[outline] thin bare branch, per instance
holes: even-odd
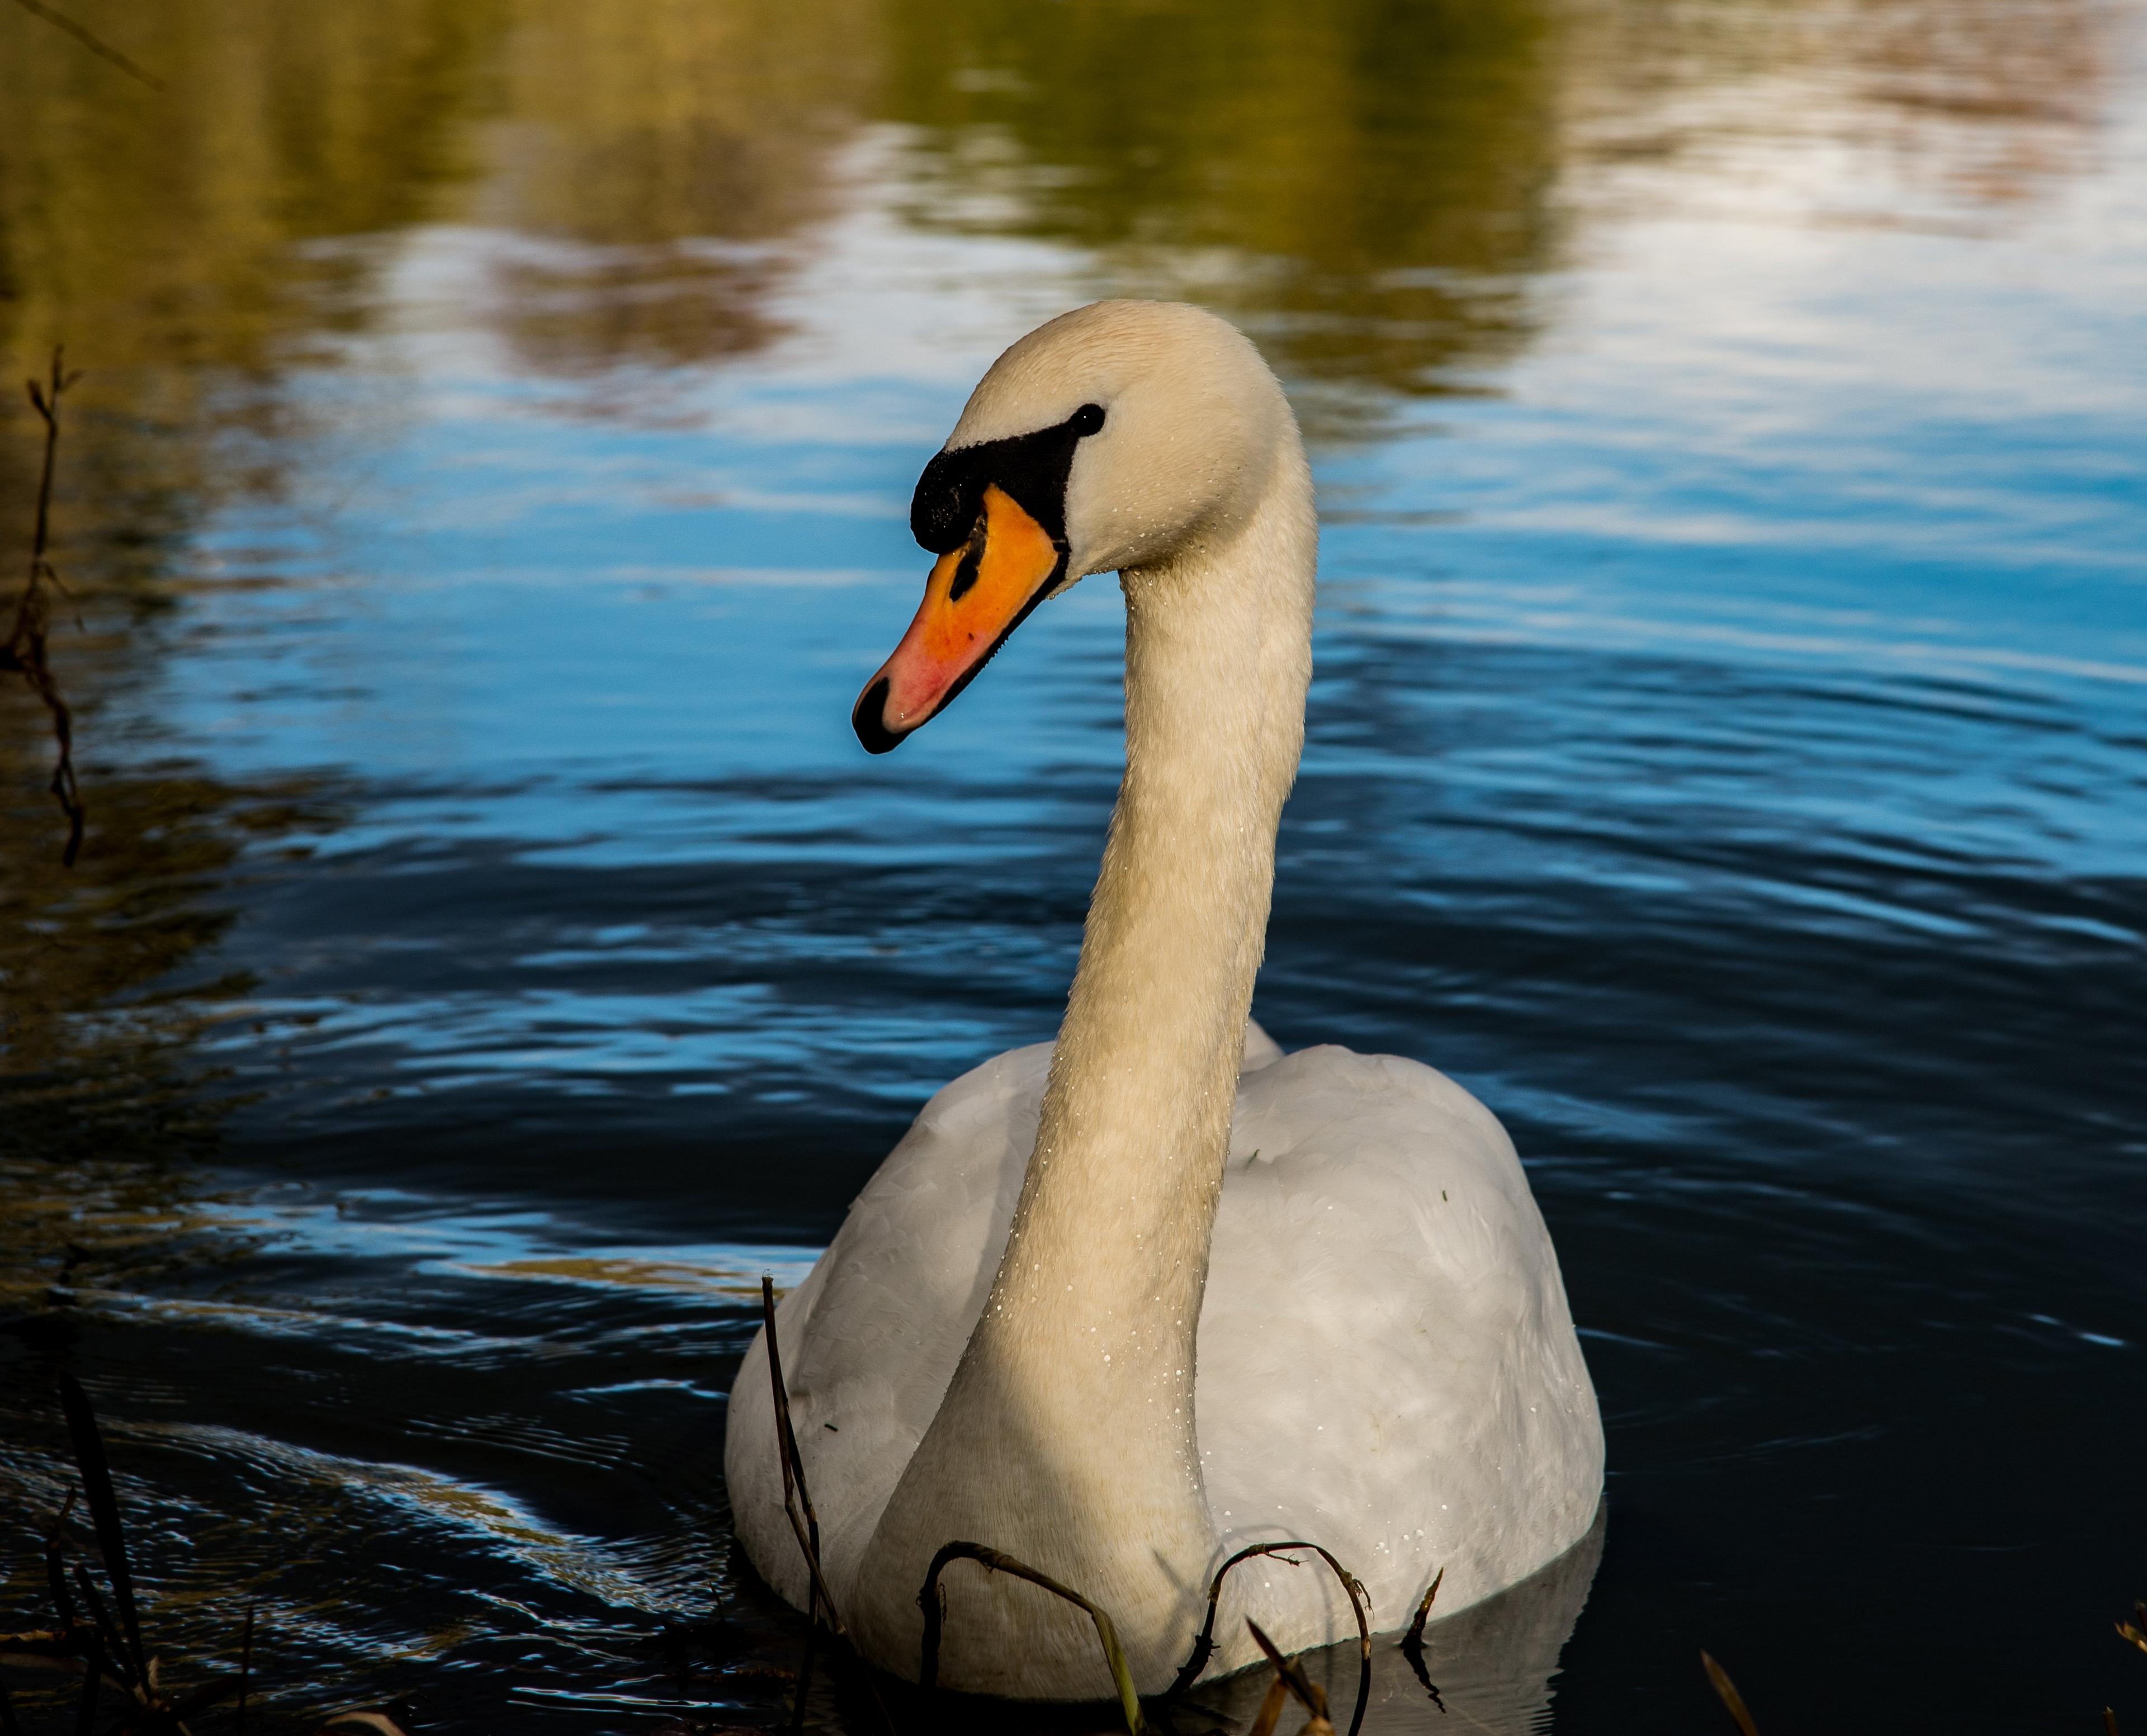
[[[1356,1705],[1348,1736],[1358,1736],[1369,1696],[1371,1658],[1369,1597],[1360,1582],[1324,1548],[1302,1540],[1255,1544],[1237,1553],[1224,1563],[1211,1582],[1206,1617],[1193,1651],[1164,1697],[1173,1699],[1191,1686],[1206,1666],[1214,1651],[1214,1633],[1221,1590],[1228,1574],[1244,1562],[1263,1556],[1275,1556],[1294,1567],[1300,1564],[1282,1552],[1309,1549],[1319,1556],[1337,1577],[1350,1600],[1359,1630],[1360,1647],[1360,1675]]]
[[[64,372],[63,349],[54,348],[48,383],[27,382],[30,403],[45,424],[45,441],[29,568],[9,636],[0,646],[0,669],[19,672],[43,701],[51,718],[58,755],[49,788],[69,823],[68,839],[63,853],[63,864],[73,867],[83,840],[85,816],[72,759],[72,713],[51,673],[48,656],[46,583],[59,585],[58,575],[48,558],[51,498],[59,431],[60,399],[79,376]]]
[[[1402,1643],[1406,1648],[1421,1648],[1429,1613],[1443,1581],[1444,1569],[1442,1566],[1434,1577],[1420,1603]]]
[[[819,1533],[792,1422],[782,1365],[772,1278],[763,1273],[762,1283],[763,1331],[777,1425],[778,1453],[783,1472],[786,1515],[807,1563],[810,1586],[809,1623],[823,1609],[833,1633],[839,1642],[848,1635],[823,1573],[820,1553]],[[868,1672],[861,1678],[884,1727],[892,1735],[893,1723]],[[801,1670],[793,1720],[801,1728],[804,1698],[809,1678]]]
[[[838,1638],[847,1633],[825,1584],[822,1571],[817,1515],[813,1507],[791,1419],[778,1338],[772,1278],[764,1273],[762,1282],[764,1338],[773,1398],[786,1512],[808,1565],[812,1607],[808,1614],[815,1618],[823,1608],[833,1632]]]
[[[63,1528],[78,1493],[74,1486],[69,1485],[60,1509],[47,1534],[43,1549],[49,1591],[62,1626],[71,1632],[80,1620],[68,1585],[63,1558]]]
[[[113,1590],[119,1619],[116,1630],[86,1573],[78,1566],[78,1583],[117,1661],[123,1663],[137,1678],[147,1678],[148,1661],[141,1637],[124,1532],[99,1428],[88,1397],[73,1375],[63,1370],[59,1376],[60,1393],[73,1448],[108,1577]]]
[[[163,80],[148,73],[116,48],[105,43],[82,24],[38,0],[16,0],[23,9],[68,34],[95,54],[153,90],[162,93],[166,88]]]
[[[919,1683],[928,1692],[936,1685],[944,1608],[938,1583],[943,1570],[955,1559],[973,1559],[990,1571],[1003,1572],[1037,1586],[1084,1611],[1091,1618],[1118,1693],[1130,1736],[1145,1736],[1146,1725],[1128,1663],[1109,1613],[1086,1597],[1013,1557],[980,1543],[957,1540],[944,1545],[934,1556],[918,1599],[925,1617]]]

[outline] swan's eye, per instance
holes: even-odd
[[[1099,432],[1104,424],[1105,413],[1101,407],[1094,403],[1087,403],[1079,408],[1069,419],[1067,425],[1077,437],[1084,438]]]

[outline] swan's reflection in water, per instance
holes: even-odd
[[[1421,1661],[1434,1698],[1391,1634],[1374,1637],[1369,1706],[1362,1728],[1368,1736],[1409,1736],[1417,1732],[1491,1732],[1517,1736],[1545,1728],[1559,1658],[1587,1601],[1602,1553],[1607,1523],[1607,1503],[1583,1539],[1559,1559],[1509,1590],[1426,1628]],[[1354,1641],[1309,1655],[1303,1660],[1309,1673],[1326,1692],[1337,1729],[1344,1729],[1357,1693],[1359,1653]],[[1192,1694],[1194,1708],[1214,1711],[1217,1725],[1241,1730],[1254,1716],[1268,1685],[1264,1672],[1250,1671]],[[1179,1721],[1187,1732],[1204,1728],[1189,1715]],[[1302,1717],[1285,1715],[1283,1728],[1294,1728]]]
[[[1511,1588],[1427,1627],[1422,1653],[1423,1680],[1393,1633],[1374,1636],[1369,1703],[1363,1724],[1364,1736],[1410,1736],[1437,1731],[1446,1736],[1524,1736],[1547,1728],[1559,1658],[1587,1601],[1602,1554],[1609,1514],[1605,1503],[1585,1537],[1557,1560]],[[1109,1736],[1124,1728],[1116,1706],[1048,1709],[942,1696],[933,1728],[1008,1736]],[[1180,1736],[1220,1736],[1244,1730],[1254,1718],[1272,1677],[1263,1669],[1197,1686],[1171,1713],[1169,1724],[1151,1719],[1154,1728],[1174,1728]],[[1358,1692],[1360,1653],[1354,1640],[1306,1654],[1299,1661],[1326,1693],[1336,1729],[1346,1731]],[[1293,1731],[1304,1720],[1301,1708],[1285,1712],[1280,1728]]]

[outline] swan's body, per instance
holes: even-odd
[[[1030,334],[994,364],[918,491],[918,539],[943,552],[915,623],[858,706],[859,736],[883,751],[945,704],[1038,600],[1084,572],[1121,570],[1128,604],[1127,768],[1058,1043],[1003,1055],[943,1089],[862,1194],[830,1249],[779,1313],[793,1414],[821,1521],[828,1583],[862,1651],[887,1668],[915,1674],[922,1623],[916,1596],[933,1552],[958,1538],[996,1547],[1077,1588],[1111,1611],[1143,1691],[1161,1688],[1189,1651],[1215,1566],[1243,1543],[1298,1535],[1325,1545],[1365,1581],[1378,1627],[1400,1627],[1438,1569],[1449,1611],[1524,1578],[1586,1533],[1601,1489],[1601,1430],[1549,1241],[1504,1130],[1465,1091],[1417,1063],[1320,1048],[1284,1058],[1246,1020],[1266,924],[1276,827],[1301,747],[1316,538],[1310,482],[1294,420],[1271,374],[1238,333],[1194,308],[1121,302],[1079,310]],[[1032,1587],[965,1566],[948,1572],[942,1681],[1018,1698],[1087,1698],[1111,1691],[1085,1618]],[[783,1507],[763,1348],[756,1343],[734,1388],[725,1459],[738,1536],[763,1574],[802,1608],[807,1582]],[[1349,1606],[1316,1569],[1266,1565],[1234,1576],[1216,1670],[1252,1661],[1243,1613],[1294,1650],[1350,1632]]]

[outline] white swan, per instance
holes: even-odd
[[[1379,1628],[1398,1628],[1442,1568],[1441,1612],[1458,1611],[1539,1568],[1587,1533],[1602,1488],[1602,1430],[1552,1247],[1509,1139],[1488,1109],[1429,1067],[1326,1046],[1284,1056],[1247,1018],[1269,908],[1277,824],[1302,744],[1317,538],[1312,484],[1295,422],[1273,373],[1233,327],[1184,305],[1107,301],[1063,315],[1017,343],[990,368],[917,488],[912,528],[938,558],[915,621],[858,702],[853,722],[867,747],[885,752],[945,705],[1037,603],[1089,572],[1119,571],[1127,605],[1126,766],[1058,1042],[1004,1053],[940,1090],[861,1194],[826,1254],[778,1311],[793,1413],[821,1524],[828,1587],[865,1656],[913,1678],[920,1652],[919,1588],[935,1550],[958,1538],[1001,1548],[1084,1592],[1112,1613],[1141,1691],[1159,1691],[1189,1652],[1214,1568],[1244,1543],[1297,1537],[1324,1544],[1363,1578]],[[1038,1588],[964,1563],[948,1570],[943,1683],[1013,1698],[1093,1700],[1113,1692],[1086,1618]],[[763,1344],[755,1340],[729,1403],[725,1468],[738,1535],[758,1571],[802,1608],[808,1578],[783,1508]],[[1245,1613],[1294,1651],[1354,1633],[1349,1607],[1322,1568],[1259,1562],[1233,1574],[1214,1673],[1254,1661]]]

